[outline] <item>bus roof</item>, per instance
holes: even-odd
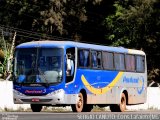
[[[93,44],[83,43],[71,41],[31,41],[33,42],[29,42],[23,43],[17,46],[16,48],[27,48],[42,47],[48,48],[57,47],[63,48],[68,47],[75,47],[87,49],[92,49],[105,51],[116,52],[125,53],[134,54],[145,55],[145,53],[143,51],[139,50],[129,49],[122,47],[115,47],[109,46],[99,45]]]

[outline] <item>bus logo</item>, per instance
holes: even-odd
[[[46,92],[45,88],[44,90],[25,90],[25,93],[32,94],[39,94],[46,93]]]
[[[137,90],[138,94],[141,94],[143,92],[144,88],[144,78],[142,76],[140,77],[135,78],[131,77],[126,77],[126,75],[123,79],[123,83],[132,84],[137,84],[138,85]]]

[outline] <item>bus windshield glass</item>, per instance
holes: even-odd
[[[63,64],[62,59],[63,49],[59,48],[21,48],[17,49],[15,54],[14,71],[15,81],[18,83],[57,83],[61,82],[62,78],[62,68]]]

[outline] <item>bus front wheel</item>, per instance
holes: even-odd
[[[73,112],[82,112],[84,105],[84,98],[82,93],[79,93],[78,95],[78,99],[76,104],[72,104],[71,107]]]
[[[31,108],[33,112],[40,112],[42,109],[42,105],[36,104],[31,104]]]
[[[110,108],[111,112],[124,112],[126,109],[126,97],[124,93],[122,93],[121,96],[120,104],[114,104],[110,105]]]

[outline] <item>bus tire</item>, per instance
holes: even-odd
[[[73,112],[82,112],[84,108],[84,98],[82,93],[80,92],[78,95],[78,100],[76,104],[72,104],[71,107]]]
[[[126,109],[126,97],[124,93],[121,94],[121,99],[120,104],[114,104],[110,105],[110,108],[111,112],[124,112]]]
[[[42,105],[36,104],[31,104],[30,107],[31,105],[32,112],[40,112],[42,109]]]
[[[119,108],[120,112],[124,112],[126,109],[126,97],[124,93],[122,93],[121,96],[121,101],[119,105]]]

